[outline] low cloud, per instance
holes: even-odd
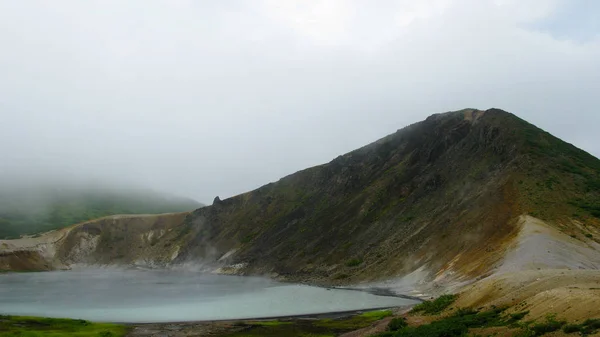
[[[598,27],[586,13],[599,9],[584,1],[535,0],[523,1],[504,0],[350,1],[221,1],[212,3],[193,1],[114,1],[0,1],[0,116],[0,171],[27,176],[57,174],[138,184],[210,202],[215,195],[226,197],[240,193],[304,168],[324,162],[434,113],[470,107],[482,109],[499,106],[600,157],[597,127],[600,123],[600,41]],[[582,11],[574,3],[587,7]]]

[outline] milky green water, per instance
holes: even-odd
[[[379,296],[359,291],[328,289],[303,285],[285,284],[261,278],[213,275],[194,272],[95,269],[89,270],[31,273],[0,274],[0,314],[77,318],[95,321],[128,322],[162,322],[231,319],[286,316],[409,305],[415,302],[403,298]]]

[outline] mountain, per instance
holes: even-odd
[[[119,189],[110,187],[51,184],[17,184],[4,185],[0,190],[0,238],[17,238],[22,235],[30,235],[61,228],[89,220],[117,214],[152,214],[190,211],[202,206],[197,202],[190,199],[175,197],[148,190],[138,189]]]
[[[212,206],[196,210],[187,219],[184,231],[186,245],[178,256],[178,261],[208,259],[229,252],[230,264],[243,267],[236,272],[261,274],[272,273],[294,279],[308,279],[327,282],[351,282],[389,278],[425,268],[432,279],[449,268],[466,277],[480,277],[503,259],[503,249],[518,232],[526,215],[541,219],[565,233],[580,239],[597,238],[600,213],[600,161],[584,151],[562,141],[509,113],[498,109],[483,111],[468,109],[460,111],[434,115],[364,147],[339,157],[327,164],[304,170],[250,192],[222,201],[216,200]]]
[[[300,171],[257,189],[225,200],[215,199],[214,204],[188,213],[159,217],[114,217],[82,224],[41,238],[0,242],[0,269],[52,269],[75,263],[92,264],[143,264],[155,266],[196,265],[221,273],[265,275],[288,280],[327,284],[347,284],[393,280],[396,286],[421,284],[456,286],[500,272],[546,269],[600,269],[600,161],[591,155],[547,133],[510,113],[497,109],[482,110],[466,109],[431,116],[364,147],[338,157],[326,164]]]

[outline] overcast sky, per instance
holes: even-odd
[[[505,109],[600,157],[600,0],[220,0],[56,1],[0,0],[0,170],[3,175],[16,172],[23,176],[58,173],[73,177],[89,177],[143,185],[210,203],[216,194],[224,198],[250,190],[306,167],[323,163],[434,113],[470,107],[484,109],[495,107]]]

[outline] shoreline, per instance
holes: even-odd
[[[320,313],[315,313],[292,315],[273,316],[253,317],[230,319],[202,320],[180,321],[156,322],[103,322],[108,323],[120,324],[130,326],[156,325],[199,324],[224,323],[231,323],[249,321],[262,321],[285,320],[303,320],[334,319],[348,317],[360,314],[367,312],[391,310],[392,311],[403,311],[411,308],[415,305],[407,305],[403,306],[396,306],[392,307],[388,306],[363,309],[340,311]]]
[[[417,301],[418,302],[424,302],[424,299],[416,296],[407,295],[403,294],[399,294],[391,290],[391,288],[375,287],[364,288],[344,287],[325,287],[329,289],[348,290],[366,292],[376,296],[394,297]]]
[[[162,323],[119,323],[128,329],[127,337],[148,337],[158,335],[180,337],[194,335],[227,336],[236,335],[245,331],[259,327],[272,327],[272,329],[307,329],[324,324],[321,329],[330,334],[337,322],[353,322],[358,325],[345,331],[337,331],[337,333],[345,334],[365,328],[381,319],[387,325],[388,320],[382,318],[393,316],[407,312],[414,305],[405,305],[396,307],[385,307],[324,313],[252,318],[221,320],[199,321],[166,322]],[[369,313],[378,311],[387,312],[379,318],[367,323],[356,323],[355,319],[359,319]],[[261,334],[254,333],[247,336],[257,336]],[[282,332],[282,336],[287,334]]]

